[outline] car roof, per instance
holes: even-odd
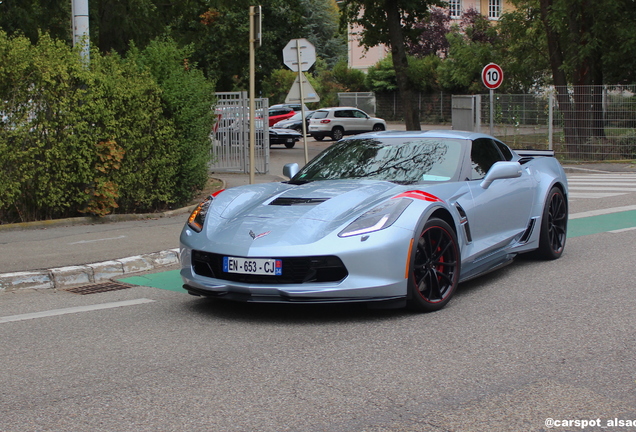
[[[358,110],[363,111],[362,109],[356,107],[344,106],[341,106],[337,107],[327,107],[318,109],[317,111],[327,111],[343,109],[354,109]]]
[[[343,138],[347,140],[353,139],[384,138],[449,138],[471,140],[482,138],[496,139],[491,136],[486,134],[475,132],[454,130],[438,129],[432,129],[434,130],[412,131],[390,131],[392,130],[365,133]]]

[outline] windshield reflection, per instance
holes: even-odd
[[[290,183],[302,183],[319,180],[348,179],[358,179],[362,178],[389,181],[399,183],[411,183],[427,181],[448,181],[453,177],[458,168],[461,151],[461,141],[454,139],[432,138],[385,138],[381,140],[371,139],[346,140],[337,143],[319,155],[307,165],[292,179]]]

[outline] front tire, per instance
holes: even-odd
[[[407,301],[407,307],[413,310],[429,312],[441,309],[448,303],[455,292],[459,281],[460,265],[460,254],[456,234],[449,224],[440,219],[432,218],[426,222],[419,237],[413,242],[410,259]]]
[[[539,247],[536,251],[536,256],[541,259],[550,260],[558,259],[562,254],[564,250],[566,239],[568,212],[567,203],[562,191],[557,187],[553,187],[547,197],[543,211],[539,241]]]

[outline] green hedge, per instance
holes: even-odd
[[[64,43],[43,35],[35,46],[25,37],[10,38],[0,31],[0,223],[37,220],[89,214],[102,215],[115,211],[124,212],[148,211],[172,207],[187,201],[207,176],[207,162],[210,153],[208,136],[212,123],[211,117],[212,93],[192,110],[199,110],[201,121],[191,126],[194,132],[184,135],[189,119],[197,117],[191,111],[187,117],[179,114],[190,109],[188,96],[199,92],[193,85],[200,85],[198,73],[194,82],[187,82],[181,89],[185,96],[182,101],[172,102],[148,68],[136,59],[122,59],[117,54],[101,55],[93,50],[89,64],[84,63],[78,54]],[[169,61],[171,71],[182,70],[187,75],[182,59]]]

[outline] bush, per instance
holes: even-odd
[[[178,158],[175,191],[177,201],[184,202],[191,199],[195,191],[203,188],[208,178],[208,166],[211,156],[211,142],[210,135],[214,121],[213,108],[215,104],[214,85],[204,77],[202,71],[189,63],[188,59],[192,53],[192,47],[179,48],[175,42],[169,39],[152,41],[141,53],[133,49],[128,57],[142,67],[147,68],[162,89],[161,98],[163,105],[164,116],[172,120],[176,129],[178,142],[177,154]]]
[[[35,46],[25,37],[9,37],[0,31],[0,223],[75,216],[83,213],[105,215],[119,208],[124,211],[146,211],[166,208],[187,200],[207,180],[207,161],[209,146],[203,136],[209,134],[211,123],[209,97],[198,96],[191,88],[200,85],[202,93],[208,91],[208,85],[202,82],[197,73],[180,77],[174,64],[164,83],[167,90],[163,91],[147,69],[141,69],[137,62],[127,61],[114,54],[102,56],[93,50],[89,64],[84,63],[77,52],[43,34]],[[174,82],[182,78],[186,89],[180,97]],[[178,63],[183,70],[183,58]]]
[[[9,39],[5,34],[0,32],[0,95],[2,119],[0,126],[0,207],[3,220],[27,220],[57,217],[74,213],[74,210],[86,204],[85,186],[91,181],[92,174],[90,168],[93,155],[91,125],[86,116],[89,106],[86,102],[89,95],[84,84],[90,75],[77,54],[68,49],[62,42],[57,42],[43,35],[36,46],[31,45],[29,40],[23,37]]]

